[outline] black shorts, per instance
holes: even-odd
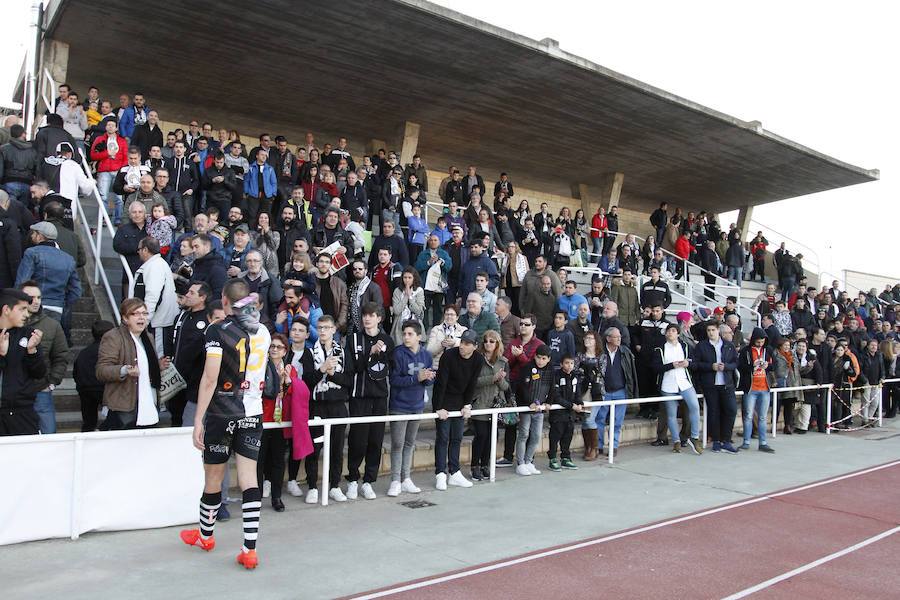
[[[204,445],[203,458],[204,464],[225,464],[233,452],[254,461],[258,459],[263,428],[261,415],[241,418],[228,418],[207,414],[204,421]]]

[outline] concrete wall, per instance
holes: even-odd
[[[852,293],[858,292],[860,290],[868,292],[873,286],[879,294],[882,292],[886,285],[895,285],[900,279],[900,278],[880,275],[850,270],[843,270],[845,288]]]

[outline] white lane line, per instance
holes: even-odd
[[[560,547],[534,554],[429,579],[358,596],[353,596],[351,600],[372,600],[404,592],[420,589],[447,582],[528,562],[604,543],[704,517],[786,495],[807,490],[900,465],[900,460],[873,467],[867,469],[771,494],[765,495],[685,516],[596,539]]]
[[[900,532],[900,525],[853,545],[780,575],[741,591],[726,597],[722,600],[737,600],[743,598],[770,587],[780,582],[813,569],[828,562],[851,553],[871,544],[879,541],[896,533]]]

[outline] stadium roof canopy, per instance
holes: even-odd
[[[570,195],[573,183],[599,187],[615,172],[625,173],[621,204],[630,208],[649,208],[665,199],[676,205],[719,212],[876,180],[879,173],[851,165],[764,130],[758,122],[746,122],[658,89],[563,51],[551,40],[536,41],[422,0],[349,0],[339,3],[217,0],[165,3],[105,0],[99,13],[95,2],[84,0],[50,0],[45,36],[69,45],[67,79],[80,90],[93,83],[109,94],[141,89],[166,121],[185,122],[195,117],[247,133],[266,131],[288,135],[290,143],[300,143],[305,130],[315,131],[320,144],[346,134],[354,147],[376,138],[398,149],[405,121],[420,124],[418,150],[433,169],[474,164],[488,177],[507,170],[515,183],[530,189]]]

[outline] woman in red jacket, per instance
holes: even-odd
[[[117,124],[114,118],[106,121],[106,134],[99,136],[93,143],[90,150],[90,157],[93,161],[97,161],[97,180],[98,190],[104,203],[110,209],[107,201],[108,195],[112,194],[115,200],[113,220],[115,225],[119,225],[123,210],[123,199],[118,195],[111,192],[111,187],[119,170],[127,164],[128,145],[126,139],[117,133]]]
[[[592,250],[593,258],[599,259],[601,254],[602,240],[608,228],[608,224],[604,208],[599,206],[597,213],[592,217],[590,233],[593,248]]]
[[[683,275],[687,281],[687,270],[685,267],[685,263],[689,258],[691,253],[692,247],[690,240],[690,231],[684,230],[678,239],[675,244],[675,254],[681,259],[678,263],[676,277],[680,279]]]

